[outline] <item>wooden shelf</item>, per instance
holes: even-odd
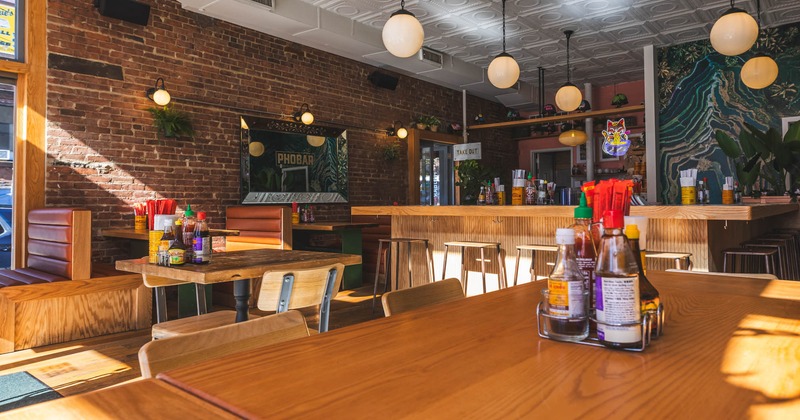
[[[546,117],[503,122],[473,125],[467,127],[468,130],[472,130],[494,128],[505,128],[531,125],[549,122],[555,122],[606,116],[610,115],[625,114],[638,112],[642,112],[646,109],[644,105],[637,105],[633,106],[585,112],[582,113],[576,112],[560,115]]]

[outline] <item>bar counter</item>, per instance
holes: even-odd
[[[483,241],[500,242],[505,254],[505,263],[510,280],[514,278],[516,246],[525,244],[554,245],[555,229],[572,225],[574,206],[373,206],[375,207],[351,207],[351,215],[392,216],[392,237],[416,237],[429,239],[433,250],[437,277],[441,276],[443,243],[447,241]],[[631,206],[631,215],[648,217],[648,251],[691,252],[695,270],[722,271],[721,249],[735,246],[776,226],[784,219],[797,219],[800,206],[796,204],[776,204],[684,206]],[[448,277],[459,277],[458,256],[451,255],[448,260]],[[519,279],[530,279],[527,268],[530,264],[530,256],[523,254]],[[550,272],[543,258],[536,258],[536,272],[540,274]],[[424,266],[415,262],[415,279],[424,279]],[[671,268],[672,261],[654,262],[653,268],[660,269]],[[470,275],[470,283],[480,283],[479,273],[474,282]]]

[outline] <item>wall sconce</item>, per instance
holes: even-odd
[[[307,103],[303,103],[298,111],[293,114],[294,121],[301,122],[306,125],[311,125],[314,121],[314,115],[310,112],[310,108]]]
[[[387,135],[391,137],[392,136],[396,136],[400,139],[405,139],[408,135],[408,130],[404,127],[403,123],[399,121],[395,121],[392,126],[387,129]]]
[[[155,87],[147,90],[146,94],[149,99],[154,101],[157,105],[161,106],[165,106],[171,101],[171,96],[165,88],[164,84],[164,80],[162,78],[158,78],[155,83]]]

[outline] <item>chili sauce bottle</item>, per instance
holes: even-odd
[[[195,264],[206,264],[210,262],[212,251],[212,241],[206,220],[206,212],[198,212],[195,227],[193,239],[193,253],[192,262]]]
[[[585,193],[581,193],[579,205],[574,211],[574,224],[569,227],[575,231],[575,250],[577,263],[583,275],[585,284],[585,288],[588,292],[591,300],[590,307],[594,307],[593,300],[594,273],[597,259],[596,247],[593,238],[591,230],[592,217],[593,209],[587,206]]]
[[[654,322],[654,329],[657,334],[653,334],[653,338],[657,338],[661,331],[661,327],[658,323],[658,319],[655,318],[660,302],[660,295],[658,291],[646,277],[643,267],[639,241],[639,237],[640,233],[637,225],[630,224],[625,227],[625,235],[627,238],[635,257],[639,271],[640,302],[642,314],[649,312],[653,318]]]
[[[558,246],[558,252],[554,268],[548,279],[548,314],[564,318],[560,319],[549,318],[549,335],[555,339],[565,341],[580,341],[586,338],[589,332],[589,327],[584,279],[576,260],[575,249],[575,231],[569,227],[556,230],[556,242]]]

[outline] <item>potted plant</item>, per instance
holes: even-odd
[[[460,188],[461,204],[476,204],[481,186],[495,177],[496,171],[483,166],[476,160],[466,160],[460,162],[456,168],[458,179],[455,184]]]
[[[747,190],[751,190],[759,176],[773,186],[776,195],[782,195],[786,192],[785,181],[788,174],[790,181],[790,191],[794,194],[795,188],[800,187],[800,124],[792,124],[782,139],[778,130],[771,128],[764,132],[749,124],[745,123],[745,129],[740,133],[738,143],[722,131],[716,131],[715,137],[724,154],[735,161],[737,178],[740,184]]]
[[[395,140],[384,146],[383,146],[382,150],[383,158],[387,161],[392,161],[396,159],[400,156],[400,142],[397,140]]]
[[[165,106],[163,107],[152,107],[147,109],[154,118],[153,124],[159,131],[163,133],[164,137],[170,138],[188,136],[194,135],[194,131],[192,125],[191,120],[185,112],[174,109],[175,107]]]
[[[417,129],[424,130],[428,128],[428,117],[426,116],[419,116],[417,119],[415,124]]]
[[[438,118],[434,116],[429,116],[427,119],[427,123],[431,131],[436,132],[438,132],[439,126],[441,125],[441,121]]]

